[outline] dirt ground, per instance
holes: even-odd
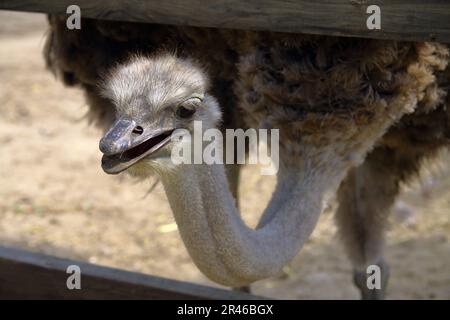
[[[93,263],[203,284],[214,285],[199,272],[190,259],[180,238],[162,188],[159,184],[151,193],[147,194],[152,182],[137,183],[124,176],[110,177],[101,171],[98,144],[101,133],[87,124],[83,117],[87,109],[80,90],[64,88],[45,68],[41,53],[47,24],[43,15],[0,12],[0,244],[19,247],[63,257],[84,260]],[[446,154],[441,164],[420,182],[406,189],[393,215],[387,241],[387,258],[391,265],[391,280],[387,298],[404,299],[450,299],[450,169],[447,164],[450,157]],[[351,268],[336,233],[331,209],[323,214],[313,235],[302,251],[279,277],[258,282],[252,287],[255,294],[271,297],[297,299],[354,299],[359,297],[351,282]],[[259,176],[257,168],[248,167],[244,171],[241,189],[244,217],[252,225],[267,202],[274,184],[273,178]]]

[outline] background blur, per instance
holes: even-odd
[[[191,261],[180,238],[161,185],[149,193],[152,181],[137,183],[124,176],[114,177],[104,174],[100,166],[101,155],[97,148],[101,132],[89,126],[83,117],[87,110],[80,90],[64,88],[45,68],[41,52],[47,27],[44,15],[0,11],[0,244],[18,247],[63,257],[181,280],[212,285],[197,269]],[[405,299],[450,299],[450,155],[444,154],[441,160],[417,183],[405,189],[392,215],[387,244],[387,259],[391,266],[391,275],[388,298]],[[279,277],[259,282],[252,287],[255,294],[271,297],[301,299],[351,299],[360,298],[352,283],[351,267],[337,236],[333,218],[333,203],[324,213],[313,235],[303,250]],[[273,177],[261,176],[257,167],[244,168],[241,191],[244,216],[252,227],[268,201],[274,185]]]

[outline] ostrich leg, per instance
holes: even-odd
[[[385,232],[388,216],[398,194],[400,182],[405,180],[417,172],[422,156],[417,154],[406,154],[400,150],[383,147],[378,147],[371,152],[360,166],[351,170],[341,185],[338,192],[339,206],[336,215],[339,231],[348,255],[353,265],[355,285],[359,288],[363,299],[384,299],[389,276],[389,268],[383,256]],[[379,265],[381,272],[381,289],[368,289],[366,268],[371,265]]]

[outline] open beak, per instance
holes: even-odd
[[[109,174],[117,174],[125,170],[142,159],[155,152],[165,145],[170,141],[173,130],[161,129],[156,130],[138,126],[135,121],[128,119],[118,119],[112,126],[99,143],[99,150],[103,153],[102,162],[102,167],[105,172]]]

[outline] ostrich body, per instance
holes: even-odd
[[[352,146],[360,137],[346,135],[346,131],[353,127],[373,125],[374,116],[384,105],[388,108],[400,104],[409,109],[398,121],[394,121],[380,133],[374,144],[363,163],[357,159],[339,189],[338,195],[339,205],[336,216],[339,232],[354,268],[354,279],[364,298],[373,299],[383,298],[389,273],[388,267],[383,257],[383,248],[387,217],[403,182],[407,182],[417,173],[425,160],[431,159],[450,142],[450,97],[448,93],[450,76],[448,47],[434,43],[415,43],[268,33],[254,34],[252,45],[247,45],[250,49],[243,53],[239,67],[240,81],[237,88],[241,106],[249,112],[248,120],[251,126],[266,125],[283,128],[297,128],[296,137],[305,142],[314,137],[324,141],[325,136],[334,134],[343,138],[341,144]],[[366,283],[367,266],[377,264],[382,270],[382,290],[368,290]],[[332,159],[341,153],[336,145],[327,160],[329,166],[333,166]],[[370,143],[372,137],[361,137]]]
[[[167,160],[170,143],[151,155],[146,155],[126,170],[143,177],[157,172],[161,177],[183,238],[190,253],[198,267],[213,280],[232,286],[242,285],[272,275],[296,254],[310,234],[328,194],[333,194],[344,179],[338,191],[339,206],[336,216],[340,234],[354,268],[355,281],[364,298],[381,298],[384,294],[388,272],[383,257],[383,243],[386,220],[401,184],[417,174],[424,161],[432,158],[450,142],[449,73],[447,47],[433,43],[413,43],[270,33],[238,32],[225,32],[209,29],[99,21],[84,19],[82,31],[67,31],[64,20],[53,15],[45,53],[49,67],[62,78],[67,85],[80,85],[86,93],[92,119],[103,128],[110,127],[115,117],[127,116],[121,123],[128,130],[141,123],[144,115],[151,117],[159,104],[131,108],[136,112],[129,114],[130,107],[119,103],[118,94],[136,95],[142,87],[105,87],[105,97],[101,94],[98,84],[105,73],[110,73],[110,85],[120,78],[118,71],[137,64],[149,67],[163,61],[169,63],[152,75],[178,73],[168,66],[189,67],[181,73],[184,85],[192,87],[193,79],[201,79],[198,91],[209,98],[193,103],[205,113],[196,112],[191,120],[161,122],[188,128],[195,117],[212,127],[227,128],[280,128],[280,168],[276,190],[255,231],[243,224],[229,193],[222,166],[172,166]],[[384,283],[382,290],[367,291],[364,272],[369,264],[380,264]],[[234,168],[229,180],[231,192],[236,195],[238,169]],[[157,54],[149,58],[129,58],[130,53],[154,53],[160,51],[160,60]],[[168,129],[147,123],[143,129],[153,133]],[[142,80],[142,73],[126,72],[128,76]],[[197,66],[185,57],[191,57],[202,62],[202,67]],[[167,58],[167,51],[176,53],[177,58]],[[115,155],[112,150],[104,149],[109,156]],[[149,90],[147,96],[156,96],[156,92]],[[211,78],[209,87],[206,74]],[[217,116],[220,109],[222,122]],[[167,91],[170,97],[175,91]]]

